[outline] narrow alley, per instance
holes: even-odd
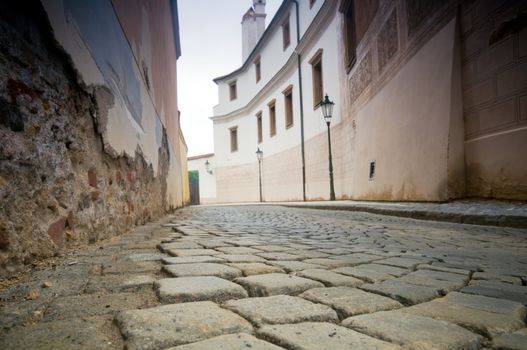
[[[2,308],[0,344],[1,349],[121,349],[124,345],[128,349],[281,349],[478,349],[490,346],[494,348],[523,349],[526,343],[527,255],[526,230],[414,220],[366,213],[250,205],[229,206],[188,207],[157,221],[138,228],[130,233],[73,254],[51,267],[35,271],[21,283],[1,292]]]

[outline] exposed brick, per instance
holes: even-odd
[[[90,168],[88,171],[88,182],[91,187],[93,187],[97,188],[97,176],[96,169],[94,168]]]
[[[135,171],[128,171],[127,174],[127,179],[130,184],[135,184],[136,180],[136,175]]]
[[[49,226],[48,230],[48,234],[55,244],[61,246],[63,242],[63,235],[66,224],[68,218],[66,217],[62,217],[56,221]]]

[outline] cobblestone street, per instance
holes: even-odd
[[[160,221],[146,225],[112,240],[73,254],[51,268],[36,271],[21,282],[1,291],[0,332],[0,349],[123,349],[271,349],[527,349],[526,307],[527,301],[527,230],[424,221],[356,212],[290,208],[274,206],[208,206],[182,209]]]

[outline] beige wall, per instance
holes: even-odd
[[[513,30],[500,30],[513,24],[519,13],[527,11],[526,1],[511,2],[499,1],[490,2],[476,1],[462,6],[461,17],[462,22],[461,31],[463,46],[463,79],[467,181],[467,196],[527,200],[527,28],[519,31],[512,26]]]

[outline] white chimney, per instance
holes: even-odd
[[[253,0],[253,6],[246,12],[242,18],[242,61],[244,62],[252,51],[265,30],[265,8],[266,0]]]

